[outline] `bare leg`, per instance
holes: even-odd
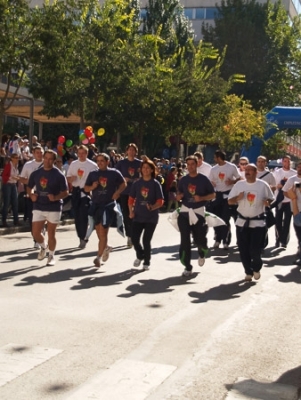
[[[108,235],[109,228],[105,228],[100,224],[99,224],[95,226],[95,227],[99,241],[98,248],[98,257],[101,257],[105,248],[107,247],[107,243]]]

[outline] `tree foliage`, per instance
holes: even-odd
[[[211,42],[216,48],[222,49],[227,46],[225,61],[221,68],[221,74],[226,79],[234,73],[240,73],[246,76],[246,83],[242,85],[234,85],[232,92],[239,96],[243,95],[245,100],[249,100],[255,109],[268,111],[277,105],[295,105],[300,103],[299,95],[301,87],[300,76],[301,65],[300,60],[301,53],[300,44],[300,17],[297,17],[291,22],[280,0],[274,4],[270,2],[261,4],[253,0],[222,0],[221,5],[217,7],[218,11],[214,26],[203,26],[204,39]]]
[[[34,33],[34,29],[31,25],[30,20],[30,10],[27,1],[23,0],[0,0],[0,39],[1,43],[0,50],[0,80],[5,86],[4,94],[0,98],[0,140],[2,136],[4,116],[5,111],[9,109],[17,95],[20,87],[24,81],[26,75],[26,71],[29,67],[28,52],[33,43],[32,38]],[[14,96],[8,96],[11,92]]]

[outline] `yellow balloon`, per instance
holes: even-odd
[[[97,134],[99,136],[100,136],[104,135],[105,131],[105,129],[103,128],[99,128]]]

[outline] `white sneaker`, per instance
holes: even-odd
[[[253,275],[246,275],[245,278],[246,283],[247,282],[251,282],[253,277],[251,276]]]
[[[213,248],[219,248],[220,244],[220,242],[216,241],[215,242],[213,246]]]
[[[95,267],[99,268],[101,265],[100,259],[97,257],[93,260],[93,262],[95,266]]]
[[[102,261],[105,262],[108,260],[110,252],[112,251],[112,247],[108,246],[107,246],[104,251],[102,255]]]
[[[47,251],[47,247],[45,248],[41,247],[37,257],[39,261],[43,260],[46,256]]]
[[[133,246],[132,241],[130,237],[128,237],[127,243],[127,247],[131,248]]]
[[[145,271],[149,270],[150,266],[151,265],[145,264],[143,264],[143,270]]]
[[[198,264],[201,268],[205,263],[205,258],[199,257],[198,260]]]
[[[54,266],[55,264],[55,260],[53,255],[49,255],[48,258],[46,266]]]
[[[259,280],[261,276],[260,272],[255,272],[254,270],[254,278],[255,280]]]
[[[142,261],[143,260],[141,260],[137,258],[134,262],[133,265],[135,267],[139,267]]]
[[[192,275],[192,271],[193,270],[189,271],[185,269],[184,270],[182,274],[183,277],[188,277]]]

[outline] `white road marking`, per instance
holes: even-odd
[[[164,381],[176,368],[175,366],[156,363],[143,362],[129,359],[121,359],[116,362],[107,370],[101,372],[90,379],[72,394],[68,396],[68,399],[77,400],[85,400],[92,399],[101,400],[105,399],[124,400],[144,400],[150,393],[154,389]]]
[[[2,386],[28,371],[41,364],[53,357],[62,352],[62,350],[56,349],[52,349],[41,347],[36,347],[26,346],[18,344],[14,344],[10,343],[0,348],[0,386]]]

